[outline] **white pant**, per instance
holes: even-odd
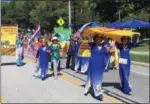
[[[20,48],[16,48],[16,60],[20,57],[21,57],[23,50],[23,48],[21,46]]]
[[[58,71],[58,67],[60,60],[56,61],[57,60],[52,60],[54,73],[54,76],[57,77]]]

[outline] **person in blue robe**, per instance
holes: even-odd
[[[130,58],[130,49],[135,46],[136,46],[137,42],[135,41],[139,38],[135,39],[132,43],[129,42],[130,38],[128,37],[122,37],[121,39],[121,43],[116,43],[117,48],[120,50],[119,66],[119,73],[121,81],[121,90],[126,94],[131,95],[132,93],[132,86],[131,86],[129,78],[130,74],[131,59]]]
[[[81,73],[82,73],[86,74],[89,66],[89,63],[90,57],[82,57],[81,60]]]
[[[20,34],[17,41],[16,42],[16,65],[18,66],[22,66],[23,64],[24,53],[23,50],[24,39],[22,34]]]
[[[41,75],[40,76],[43,81],[47,76],[48,69],[49,57],[51,50],[49,46],[48,47],[48,43],[44,38],[43,40],[43,45],[37,50],[36,59],[36,63],[38,59],[39,61],[39,65],[41,69]]]
[[[108,72],[110,67],[110,53],[107,53],[105,59],[105,72]],[[109,38],[106,38],[105,41],[104,41],[107,46],[110,47],[109,39],[110,40]]]
[[[78,56],[78,52],[80,47],[80,42],[79,38],[74,38],[76,39],[75,46],[75,69],[77,73],[79,68],[80,68],[81,64],[80,60],[82,59]]]
[[[104,71],[105,71],[105,60],[106,54],[111,50],[109,50],[110,48],[102,41],[104,41],[102,36],[97,35],[95,36],[94,37],[94,42],[92,43],[90,43],[91,49],[91,53],[90,62],[88,70],[88,74],[85,88],[84,93],[85,95],[89,93],[87,92],[89,92],[91,87],[92,91],[93,93],[94,91],[94,96],[96,99],[103,100],[102,84]]]

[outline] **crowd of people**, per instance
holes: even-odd
[[[132,92],[132,88],[131,88],[129,76],[130,76],[130,67],[131,63],[130,54],[130,49],[136,45],[136,41],[132,41],[132,43],[130,42],[130,38],[125,36],[122,37],[120,43],[116,42],[108,37],[104,37],[103,35],[96,34],[94,35],[90,35],[87,37],[81,37],[71,36],[67,46],[67,50],[66,55],[67,53],[66,69],[71,69],[77,72],[81,69],[81,73],[86,73],[87,75],[87,79],[84,94],[86,95],[90,92],[94,92],[94,96],[98,99],[102,100],[103,98],[102,85],[104,72],[108,72],[110,68],[111,69],[119,70],[119,72],[121,83],[121,89],[125,94],[129,94],[129,96]],[[43,81],[47,76],[48,71],[49,69],[53,69],[54,75],[53,73],[54,79],[58,79],[58,71],[60,71],[61,58],[62,50],[63,50],[60,44],[57,36],[55,36],[50,39],[46,39],[40,36],[39,35],[37,43],[37,47],[36,60],[35,59],[36,66],[34,74],[35,75],[37,76],[39,71],[40,71],[40,76]],[[23,44],[24,40],[22,35],[19,35],[17,42],[16,48],[16,62],[18,66],[22,65],[24,56],[23,55]],[[82,49],[83,50],[87,52],[86,56],[80,54]],[[118,55],[118,50],[120,51],[120,55]],[[70,67],[70,63],[71,61],[71,65]]]

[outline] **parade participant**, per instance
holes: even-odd
[[[103,40],[104,38],[98,34],[97,33],[94,37],[94,42],[92,43],[90,43],[91,49],[91,55],[90,62],[88,70],[88,74],[86,84],[84,93],[85,95],[89,93],[90,87],[94,93],[94,97],[100,100],[103,100],[103,96],[102,87],[103,74],[105,70],[105,58],[107,53],[112,51],[110,49],[106,44],[104,44]]]
[[[70,60],[72,60],[71,65],[72,66],[71,69],[74,70],[75,66],[75,42],[74,37],[75,36],[71,35],[68,49],[67,54],[67,60],[66,65],[66,69],[69,69],[70,67]]]
[[[39,36],[38,38],[38,42],[36,43],[36,47],[37,51],[43,44],[42,41],[42,37]],[[40,68],[40,63],[39,59],[40,61],[39,57],[37,61],[36,70],[34,72],[34,76],[38,76],[38,72]]]
[[[57,77],[59,68],[60,59],[60,55],[61,47],[59,43],[58,44],[58,39],[56,36],[52,38],[52,43],[50,47],[51,47],[51,52],[52,52],[51,56],[51,60],[53,65],[54,75],[54,79],[55,79],[59,78]]]
[[[51,53],[49,56],[49,67],[48,68],[52,70],[51,57]],[[48,46],[51,46],[52,42],[51,41],[51,37],[49,37],[48,40]]]
[[[78,71],[78,70],[81,64],[80,57],[79,58],[78,53],[81,41],[80,41],[78,37],[76,37],[75,50],[75,69],[77,73]]]
[[[78,65],[78,67],[75,68],[75,70],[77,70],[78,73],[79,66],[80,65],[81,65],[81,73],[86,73],[89,65],[89,59],[91,56],[91,51],[90,46],[89,46],[87,37],[82,37],[83,41],[82,39],[79,50],[78,55],[80,58],[80,59],[77,65]]]
[[[43,80],[47,77],[48,67],[49,58],[50,50],[51,52],[49,45],[48,47],[48,42],[44,39],[42,40],[43,42],[42,46],[38,49],[36,56],[36,58],[35,62],[37,63],[38,58],[39,60],[39,64],[41,71],[41,79]]]
[[[113,71],[113,69],[117,70],[119,65],[118,64],[118,52],[116,47],[115,42],[114,40],[110,40],[110,42],[111,48],[115,51],[110,54],[111,55],[110,58],[110,69],[112,69]]]
[[[107,53],[105,59],[105,72],[108,72],[110,67],[110,53]],[[110,38],[107,37],[106,36],[104,41],[106,45],[110,47]]]
[[[24,54],[23,50],[25,49],[23,49],[24,39],[22,34],[19,34],[18,38],[16,42],[16,65],[19,66],[23,65]]]
[[[130,67],[131,63],[130,54],[130,49],[135,46],[136,46],[137,41],[139,37],[138,36],[136,40],[131,43],[130,42],[129,43],[130,39],[129,37],[125,37],[125,36],[121,38],[121,43],[116,43],[117,48],[120,50],[119,66],[119,71],[121,82],[121,90],[126,94],[132,95],[130,94],[132,94],[132,90],[129,78],[130,74]]]

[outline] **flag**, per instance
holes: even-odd
[[[29,41],[28,45],[32,45],[31,44],[34,39],[40,35],[40,25],[38,25],[32,36]]]

